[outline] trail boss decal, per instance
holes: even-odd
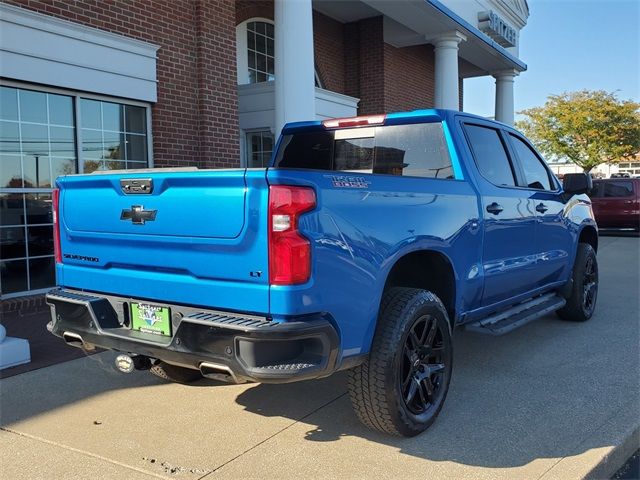
[[[350,188],[367,189],[370,183],[363,177],[350,176],[338,175],[332,175],[330,176],[333,187],[340,188]]]

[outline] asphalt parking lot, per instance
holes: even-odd
[[[125,376],[114,370],[110,351],[0,380],[0,473],[6,479],[101,478],[183,478],[187,479],[312,478],[436,478],[511,479],[609,478],[638,447],[640,418],[640,329],[639,306],[640,238],[608,237],[599,239],[600,291],[595,318],[584,324],[565,323],[551,315],[498,339],[464,332],[454,334],[455,354],[454,373],[448,399],[437,422],[427,433],[412,439],[393,438],[372,432],[359,424],[349,405],[343,373],[322,380],[286,385],[226,385],[203,380],[192,386],[163,383],[144,371]]]

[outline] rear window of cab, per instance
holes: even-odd
[[[296,133],[283,136],[275,161],[274,166],[280,168],[309,169],[361,173],[383,174],[405,176],[444,179],[454,179],[454,174],[442,124],[438,123],[421,123],[414,124],[320,130]]]

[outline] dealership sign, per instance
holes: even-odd
[[[504,47],[514,47],[516,44],[516,39],[517,35],[515,29],[507,24],[502,18],[492,11],[486,11],[484,12],[479,12],[478,15],[479,24],[478,25],[479,29],[489,36],[499,44]]]

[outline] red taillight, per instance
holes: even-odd
[[[308,187],[274,185],[270,187],[269,198],[269,280],[271,285],[290,285],[304,283],[309,280],[311,273],[311,246],[309,240],[298,232],[298,219],[301,214],[316,207],[316,198],[314,190]]]
[[[343,118],[324,120],[322,123],[325,128],[331,128],[354,127],[363,126],[382,125],[386,119],[386,115],[382,114],[380,115],[359,116],[357,117]]]
[[[59,210],[59,189],[55,188],[52,192],[52,207],[53,225],[54,247],[55,263],[62,263],[62,258],[60,238]]]

